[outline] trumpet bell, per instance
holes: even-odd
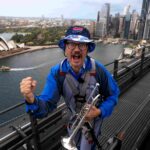
[[[68,150],[78,150],[74,142],[72,140],[71,141],[69,137],[63,137],[61,140],[61,142],[62,146]]]

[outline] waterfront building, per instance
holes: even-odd
[[[6,51],[9,50],[9,46],[6,40],[2,37],[0,37],[0,51],[4,51],[2,50]]]
[[[18,47],[19,48],[24,48],[24,43],[20,44],[16,44],[13,40],[7,41],[2,37],[0,35],[0,51],[6,51],[10,50],[15,49]]]
[[[119,18],[119,29],[118,33],[120,34],[120,37],[123,37],[123,33],[124,25],[124,20],[125,18],[122,14]]]
[[[96,26],[95,31],[95,35],[96,37],[100,37],[100,11],[98,11],[97,16]]]
[[[97,18],[97,22],[100,22],[100,11],[98,11]]]
[[[108,30],[110,18],[110,4],[109,3],[105,3],[102,7],[101,12],[98,12],[97,20],[96,27],[96,36],[100,37],[104,37],[108,34]]]
[[[135,39],[136,39],[137,35],[137,30],[139,19],[139,14],[135,11],[137,10],[133,10],[132,14],[131,15],[130,29],[130,38]]]
[[[130,31],[130,27],[131,17],[130,9],[130,5],[128,5],[124,7],[124,8],[123,14],[124,18],[123,22],[124,20],[123,25],[123,33],[122,37],[126,39],[128,39]]]
[[[129,38],[130,30],[131,14],[129,13],[125,16],[124,25],[123,38],[128,39]]]
[[[147,14],[146,17],[145,25],[144,30],[143,39],[150,40],[150,3],[149,5],[149,9]]]
[[[143,0],[143,2],[141,12],[140,20],[139,24],[139,28],[138,39],[143,39],[144,37],[144,29],[145,31],[146,33],[146,31],[148,28],[146,28],[146,30],[145,29],[145,27],[149,27],[147,26],[145,26],[147,16],[150,4],[150,0]],[[147,21],[148,24],[149,20],[148,22],[149,18]],[[145,35],[146,37],[146,34]]]
[[[120,14],[118,13],[114,15],[116,16],[114,17],[112,17],[111,20],[111,26],[108,27],[110,27],[110,31],[112,36],[115,37],[119,36],[119,32],[118,34],[119,30],[119,18]]]
[[[108,29],[109,25],[110,21],[109,23],[110,19],[110,4],[109,3],[105,3],[103,7],[102,6],[102,10],[100,16],[100,20],[101,18],[106,19],[106,24],[105,22],[106,26],[106,34],[108,34]]]
[[[129,13],[130,9],[130,5],[128,5],[124,7],[123,14],[125,16]]]

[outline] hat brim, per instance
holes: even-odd
[[[86,37],[79,35],[70,35],[66,37],[65,37],[59,41],[58,46],[63,50],[65,50],[65,42],[67,41],[71,41],[83,43],[87,43],[88,45],[88,52],[90,52],[94,51],[95,47],[95,42],[94,44],[93,40],[91,40]]]

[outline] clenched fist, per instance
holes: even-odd
[[[33,103],[34,101],[34,94],[33,94],[35,90],[37,82],[36,81],[31,78],[33,77],[27,77],[23,79],[22,80],[20,83],[20,90],[23,95],[28,103]]]

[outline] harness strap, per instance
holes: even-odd
[[[90,75],[94,75],[95,77],[96,73],[96,67],[95,60],[92,58],[90,58],[92,66],[90,73]]]
[[[84,83],[82,84],[82,88],[80,90],[80,94],[81,96],[85,96],[86,94],[86,90],[88,86],[88,84],[90,80],[90,74],[87,72],[85,75]]]
[[[74,96],[80,95],[82,97],[83,95],[83,98],[86,94],[86,89],[90,80],[90,74],[88,73],[84,74],[83,80],[85,81],[82,83],[83,84],[77,82],[72,75],[68,73],[67,75],[66,73],[66,80],[68,84],[71,89]],[[82,86],[80,89],[79,91],[79,87],[77,86]]]
[[[82,83],[78,83],[70,73],[67,73],[63,72],[62,67],[63,64],[66,59],[62,60],[60,64],[60,76],[64,76],[67,83],[72,91],[73,95],[76,97],[78,97],[78,99],[82,99],[84,98],[86,94],[86,90],[88,86],[88,84],[90,81],[90,77],[92,76],[96,76],[96,67],[95,60],[92,58],[90,58],[92,68],[91,66],[91,70],[84,74],[83,74],[81,78],[82,78],[84,82]],[[80,90],[79,87],[79,86],[81,86]]]
[[[65,72],[62,71],[62,66],[64,62],[66,59],[66,58],[62,60],[60,64],[60,74]]]
[[[76,84],[74,78],[71,74],[67,73],[66,76],[66,78],[65,78],[68,84],[71,89],[74,96],[79,94],[79,89],[77,89],[77,82]]]

